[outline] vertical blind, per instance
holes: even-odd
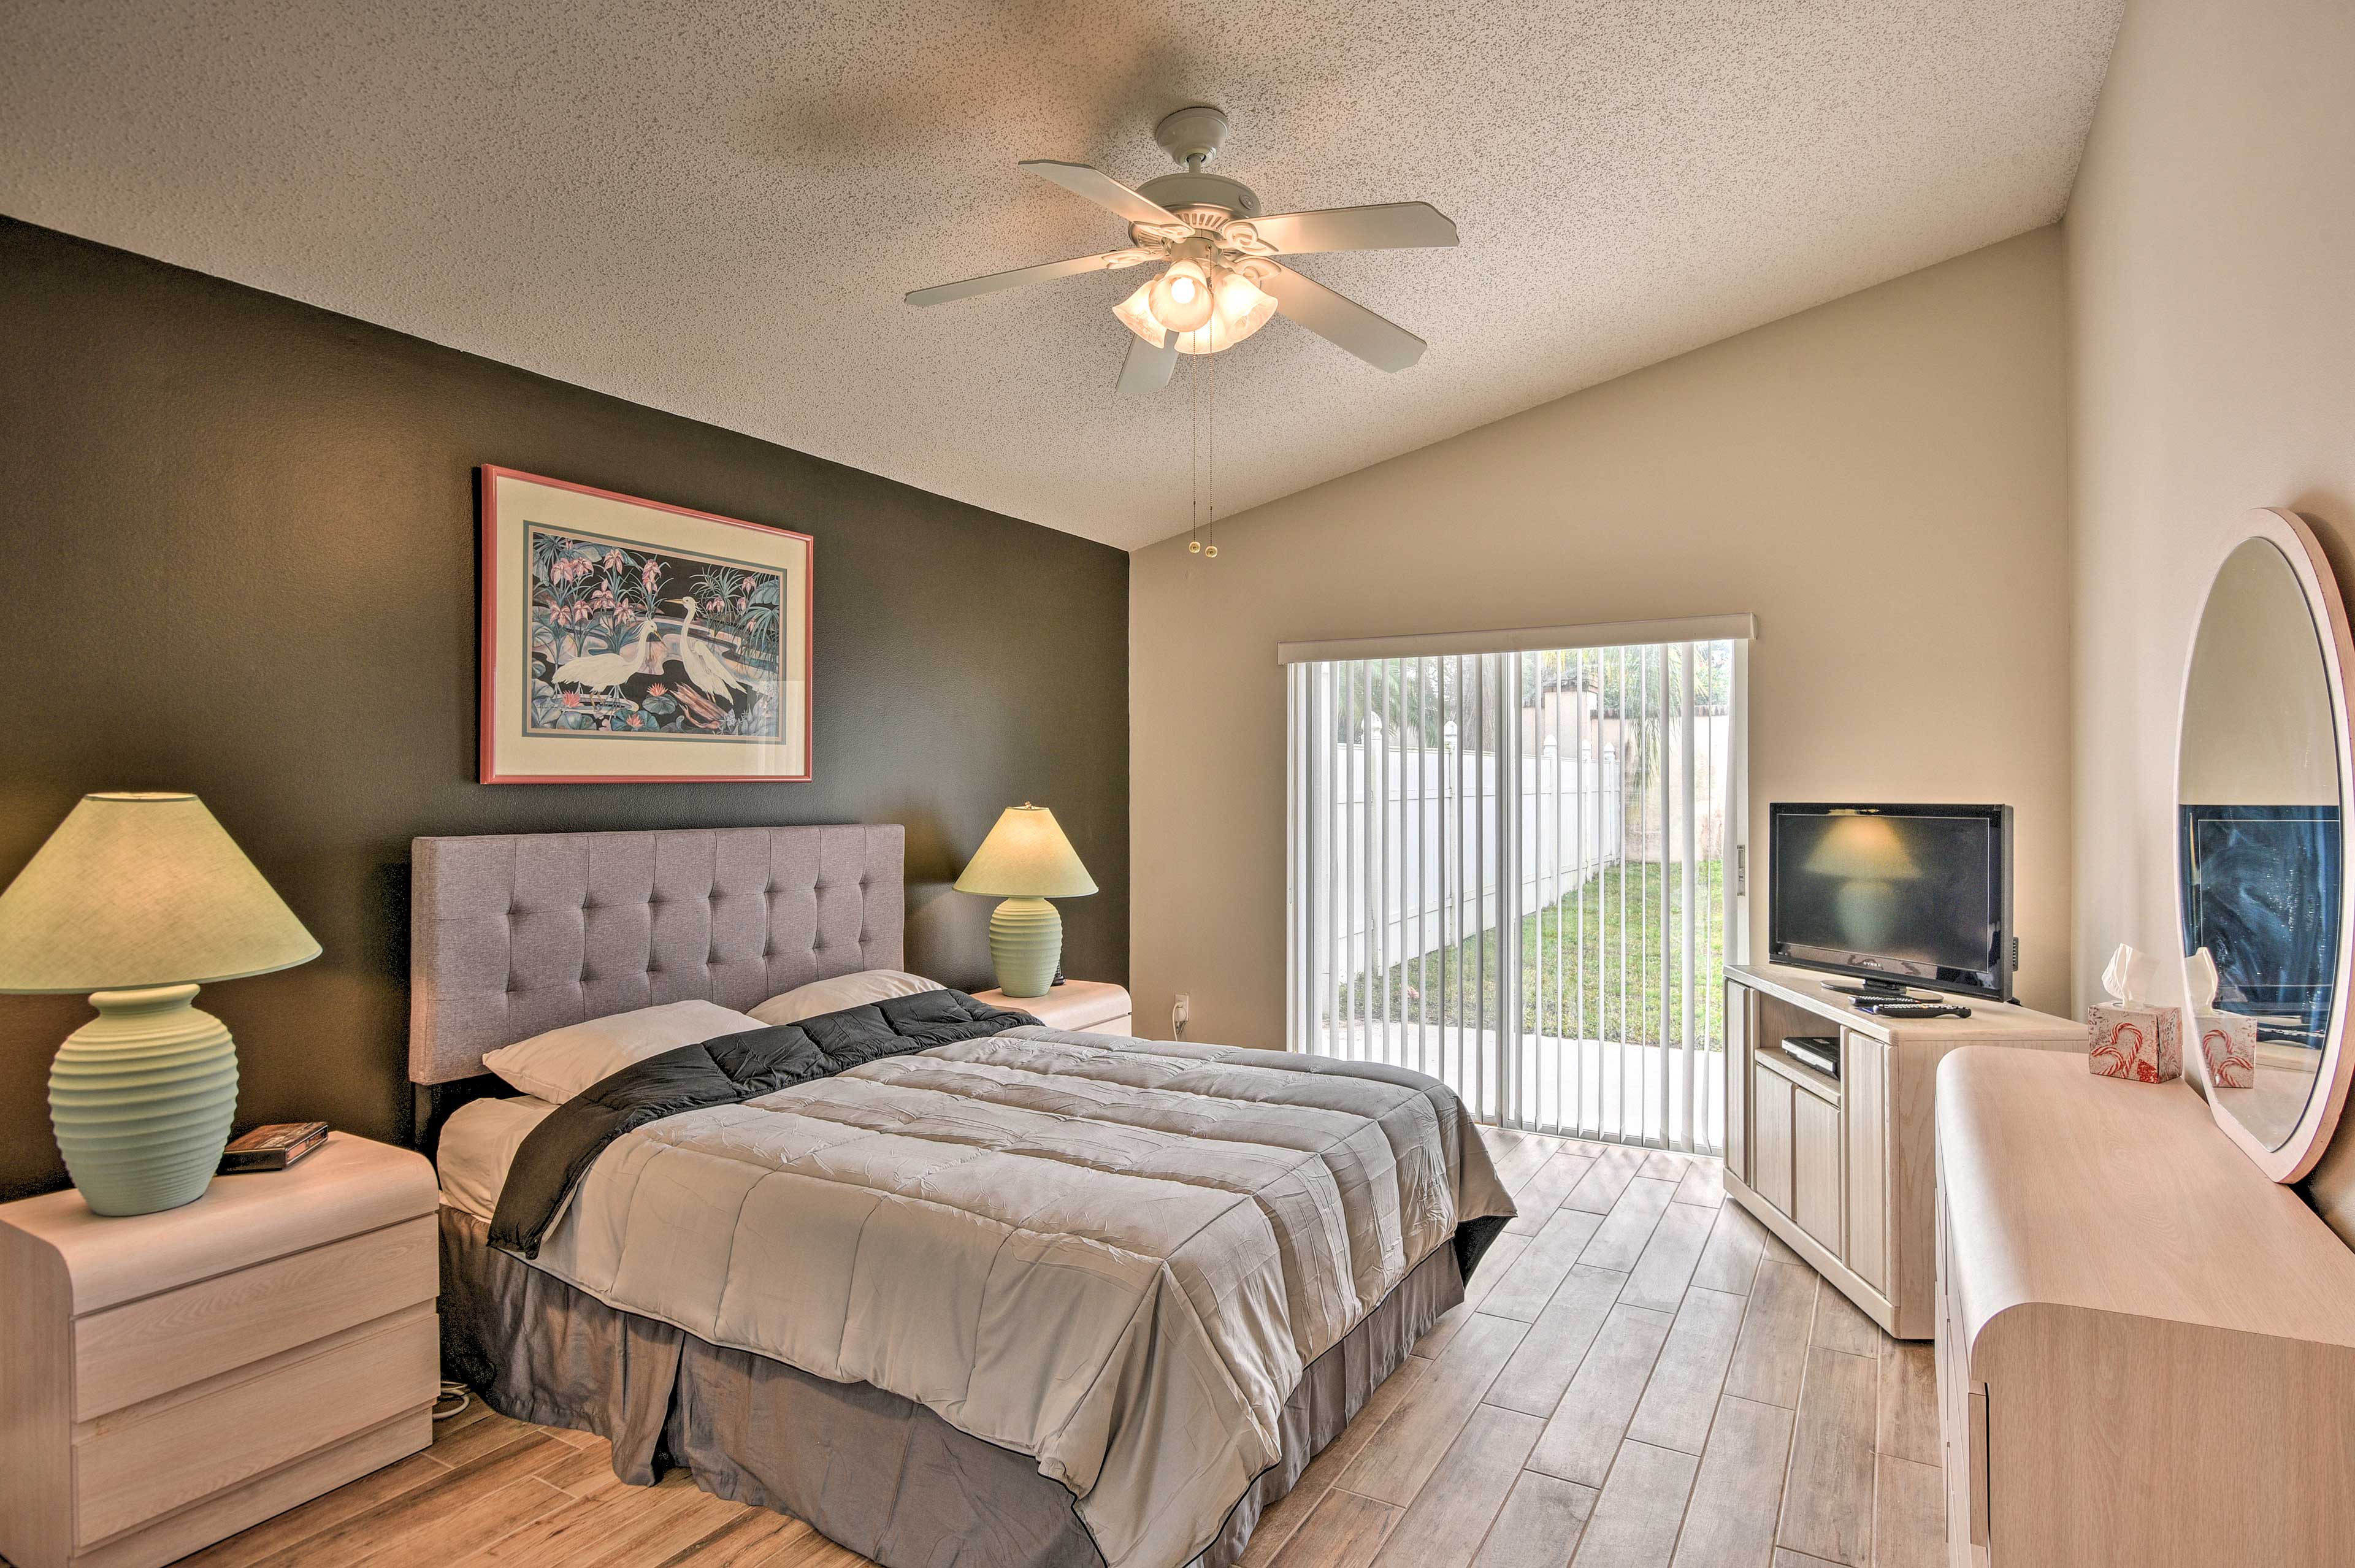
[[[1449,1083],[1483,1120],[1535,1130],[1710,1153],[1722,1148],[1723,965],[1741,883],[1724,873],[1740,847],[1733,791],[1740,773],[1737,643],[1725,639],[1295,661],[1289,664],[1288,1034],[1292,1049],[1414,1068]]]

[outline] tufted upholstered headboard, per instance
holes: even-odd
[[[413,839],[410,1080],[424,1086],[480,1075],[483,1053],[555,1028],[634,1008],[699,997],[741,1010],[803,983],[861,969],[903,967],[903,827],[847,826],[430,837]]]

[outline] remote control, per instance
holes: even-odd
[[[1967,1007],[1924,1002],[1881,1003],[1859,1003],[1859,1008],[1871,1011],[1876,1017],[1899,1019],[1967,1018],[1973,1015]]]

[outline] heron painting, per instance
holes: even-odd
[[[807,778],[810,541],[806,536],[500,470],[484,469],[485,782],[634,779]]]
[[[532,578],[530,731],[700,735],[773,740],[781,735],[783,675],[780,633],[784,575],[527,523]]]

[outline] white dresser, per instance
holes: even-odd
[[[2149,1085],[2090,1075],[2082,1059],[1965,1049],[1941,1064],[1938,1089],[1938,1371],[1953,1568],[2341,1568],[2355,1562],[2355,1256],[2290,1189],[2269,1181],[2214,1125],[2206,1104],[2182,1082]]]
[[[434,1174],[420,1155],[340,1133],[285,1172],[217,1177],[202,1198],[179,1209],[127,1218],[97,1217],[72,1189],[0,1206],[0,1554],[20,1568],[155,1568],[428,1445],[439,1363]]]

